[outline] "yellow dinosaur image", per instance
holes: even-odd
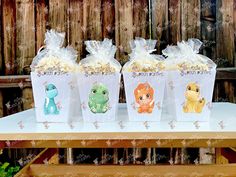
[[[196,83],[192,82],[188,84],[186,89],[185,96],[186,100],[183,106],[183,111],[186,113],[201,113],[206,101],[205,100],[205,99],[200,97],[200,89],[198,85]]]

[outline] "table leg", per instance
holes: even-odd
[[[67,148],[67,164],[73,164],[73,149],[71,148]]]

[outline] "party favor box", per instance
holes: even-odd
[[[212,98],[215,79],[216,71],[216,64],[211,60],[207,57],[200,54],[198,54],[202,43],[199,39],[190,39],[187,41],[178,42],[176,46],[169,46],[164,50],[162,51],[167,57],[166,61],[169,68],[164,101],[165,103],[164,109],[175,118],[179,121],[209,121],[212,104]]]
[[[165,72],[150,72],[152,73],[146,72],[123,72],[125,87],[126,99],[129,118],[132,121],[160,121],[161,118],[162,104],[164,93],[166,74]]]
[[[41,75],[35,72],[31,72],[31,77],[33,89],[33,94],[34,98],[35,108],[37,122],[66,122],[77,121],[79,117],[79,98],[78,91],[75,74],[68,74],[70,73],[64,74],[47,74]]]
[[[209,121],[212,105],[212,101],[213,91],[216,71],[217,70],[213,69],[208,71],[170,71],[170,78],[167,85],[170,88],[168,89],[173,91],[173,97],[172,103],[174,103],[175,109],[175,116],[178,121]]]
[[[118,72],[114,72],[116,73],[104,74],[89,74],[79,73],[78,76],[78,84],[81,103],[82,114],[83,116],[84,121],[89,122],[101,122],[114,121],[116,117],[116,114],[118,105],[120,85],[120,78],[121,74]]]

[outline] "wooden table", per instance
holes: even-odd
[[[236,147],[236,104],[226,103],[214,103],[210,122],[178,122],[168,115],[163,114],[163,120],[160,122],[129,122],[125,105],[120,103],[118,113],[118,120],[114,122],[101,123],[97,122],[89,123],[80,122],[64,123],[36,123],[34,109],[32,109],[22,112],[0,119],[0,139],[2,148],[46,148],[36,158],[19,172],[16,176],[66,176],[64,174],[78,176],[182,176],[236,176],[236,164],[219,164],[224,161],[218,159],[226,159],[218,148],[229,147]],[[51,165],[41,164],[44,159],[52,157],[56,152],[56,148],[138,148],[140,147],[145,148],[154,147],[158,148],[167,147],[212,147],[217,148],[217,164],[209,165],[115,165],[67,165],[61,164]]]

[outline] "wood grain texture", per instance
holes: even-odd
[[[234,48],[235,46],[234,53],[234,67],[236,67],[236,0],[234,0],[234,11],[233,9],[234,15]]]
[[[169,0],[169,32],[169,44],[176,44],[178,40],[179,42],[181,39],[181,0]]]
[[[49,28],[54,29],[59,32],[65,32],[67,34],[68,28],[68,24],[67,17],[68,19],[67,12],[68,4],[68,0],[49,0],[49,24],[48,22]],[[66,36],[65,44],[67,44],[67,35]]]
[[[68,39],[69,43],[74,49],[78,51],[78,61],[80,60],[83,53],[84,53],[83,46],[84,31],[83,28],[83,0],[75,1],[77,0],[70,0],[69,3],[69,8],[68,13],[69,19],[68,17],[69,23],[69,30]]]
[[[133,3],[133,36],[136,37],[142,37],[148,39],[150,35],[149,32],[149,15],[148,4],[148,0],[141,0],[143,1],[138,0],[134,0]]]
[[[133,9],[132,11],[133,5],[133,1],[131,0],[116,0],[115,3],[115,13],[116,25],[115,23],[116,28],[114,29],[116,29],[115,33],[116,45],[118,48],[117,55],[116,55],[118,60],[123,64],[128,60],[128,54],[131,52],[129,44],[129,41],[133,39]]]
[[[3,55],[2,48],[2,40],[3,42],[2,37],[2,23],[0,23],[0,35],[1,33],[0,38],[0,75],[3,74],[3,58],[2,53]],[[2,21],[2,1],[0,1],[0,18]]]
[[[216,3],[216,42],[217,40],[216,46],[217,52],[216,50],[217,60],[220,61],[224,61],[224,65],[229,66],[234,66],[235,43],[234,40],[234,17],[233,19],[234,13],[234,0],[217,0]],[[233,82],[223,81],[225,82],[219,82],[219,83],[216,88],[222,91],[218,91],[219,95],[216,96],[220,100],[227,100],[233,102],[235,102],[235,83]]]
[[[161,50],[165,48],[167,45],[169,40],[168,37],[169,32],[168,27],[169,27],[168,14],[168,0],[152,0],[152,29],[153,39],[156,39],[157,41],[157,51],[160,55],[161,54]]]
[[[32,0],[17,0],[16,3],[16,14],[17,18],[16,25],[17,36],[16,38],[17,48],[16,52],[17,68],[17,73],[20,74],[29,74],[30,70],[30,65],[34,56],[35,56],[35,30],[34,1]],[[33,98],[28,95],[32,95],[32,90],[31,88],[29,89],[23,89],[22,92],[22,100],[23,110],[30,108],[32,108],[28,105],[33,103]]]
[[[189,38],[200,38],[200,17],[201,9],[200,0],[182,0],[181,5],[181,36],[182,40],[186,40]]]
[[[48,15],[49,11],[48,4],[49,3],[48,0],[36,0],[35,6],[36,11],[35,14],[35,18],[36,34],[36,43],[35,50],[36,54],[37,52],[40,48],[40,47],[44,45],[44,41],[46,29],[48,24]]]
[[[84,39],[87,40],[101,40],[102,38],[102,21],[101,17],[102,9],[102,1],[100,0],[85,0],[87,1],[83,1],[83,23]]]
[[[15,0],[10,1],[6,0],[2,0],[2,27],[3,37],[2,35],[3,43],[3,54],[4,62],[3,60],[4,65],[4,69],[5,69],[4,73],[7,75],[16,73],[16,60],[15,62],[16,54],[16,33],[15,29],[16,19],[16,7]]]
[[[103,38],[108,38],[113,40],[114,42],[115,38],[115,0],[103,0],[102,3],[102,34]]]
[[[69,34],[68,36],[69,40],[69,44],[73,46],[76,51],[77,49],[78,53],[78,61],[80,60],[83,52],[83,37],[84,39],[83,32],[83,0],[70,0],[69,3]]]
[[[35,29],[34,8],[34,0],[17,0],[16,3],[16,14],[17,18],[16,25],[16,33],[17,31],[16,40],[16,44],[17,46],[16,51],[17,71],[18,74],[28,74],[30,71],[30,65],[34,56],[35,56]]]
[[[66,165],[46,165],[32,164],[29,168],[29,174],[36,177],[48,175],[48,176],[53,177],[64,176],[65,173],[69,176],[80,176],[87,177],[94,176],[111,177],[124,176],[128,177],[139,176],[171,176],[180,177],[187,176],[185,177],[196,176],[206,177],[213,176],[220,176],[223,174],[228,177],[232,177],[235,176],[236,170],[236,164],[214,165],[191,165],[193,166],[185,165],[161,165],[155,166],[151,165],[147,166],[143,166],[137,165],[138,166],[105,165],[101,166],[91,165],[80,165],[76,166]]]
[[[4,116],[4,111],[3,108],[4,110],[3,97],[3,92],[4,91],[0,90],[0,118]]]
[[[3,73],[3,60],[4,62],[3,58],[2,53],[3,55],[2,48],[2,40],[3,42],[2,37],[2,23],[0,23],[0,35],[1,33],[0,40],[0,75],[4,74]],[[3,94],[1,89],[0,92],[0,118],[3,117]],[[2,1],[0,1],[0,19],[2,19]]]
[[[234,22],[233,18],[234,8],[234,0],[216,0],[216,25],[217,23],[216,30],[216,38],[217,44],[216,42],[217,54],[217,58],[224,59],[228,60],[229,65],[232,66],[234,65],[234,59],[235,49],[236,51],[234,44]]]

